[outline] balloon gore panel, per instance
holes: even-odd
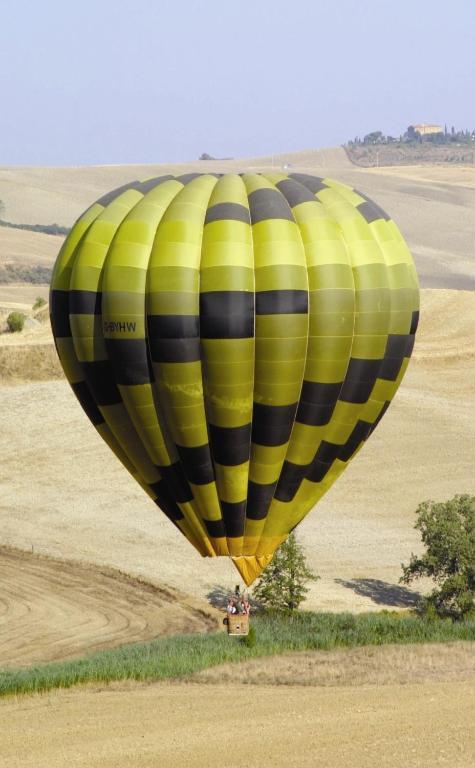
[[[385,413],[403,377],[412,352],[419,314],[418,282],[412,256],[391,217],[362,193],[336,181],[299,173],[245,174],[203,174],[169,175],[126,184],[102,197],[77,220],[57,257],[51,285],[51,321],[58,355],[72,389],[96,430],[153,501],[203,556],[230,555],[248,585],[270,561],[273,552],[326,492],[365,443]]]

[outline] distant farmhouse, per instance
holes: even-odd
[[[418,134],[421,136],[443,133],[444,129],[442,126],[434,124],[423,124],[418,124],[410,125],[408,129],[408,134],[411,135]]]
[[[400,150],[406,145],[426,144],[433,145],[455,145],[459,146],[468,145],[475,148],[475,129],[471,130],[467,129],[458,130],[452,125],[449,132],[447,125],[428,123],[415,123],[408,126],[407,130],[398,138],[388,135],[384,135],[382,131],[373,131],[365,135],[362,139],[358,136],[353,140],[348,141],[346,146],[354,151],[360,146],[377,145],[396,145]],[[462,154],[455,159],[451,159],[450,162],[475,162],[475,155],[466,156]],[[379,153],[376,157],[379,163]],[[381,151],[377,148],[376,152]]]

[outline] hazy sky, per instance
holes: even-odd
[[[340,144],[350,137],[378,129],[397,136],[412,122],[439,122],[475,128],[475,4],[470,0],[291,0],[207,0],[0,0],[0,164],[68,164],[158,162],[195,159],[204,151],[219,156],[248,156]]]

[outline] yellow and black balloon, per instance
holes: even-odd
[[[363,194],[338,182],[301,173],[189,174],[175,177],[168,175],[127,184],[98,199],[77,221],[58,255],[51,284],[51,320],[58,354],[73,391],[97,431],[154,502],[203,556],[230,556],[249,585],[272,558],[273,553],[335,481],[378,425],[404,376],[413,347],[418,318],[419,298],[417,274],[408,248],[391,217]]]

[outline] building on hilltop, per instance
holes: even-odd
[[[443,133],[444,131],[443,127],[439,125],[433,124],[423,124],[414,124],[409,126],[408,131],[408,135],[417,133],[421,136],[431,135],[432,134]]]

